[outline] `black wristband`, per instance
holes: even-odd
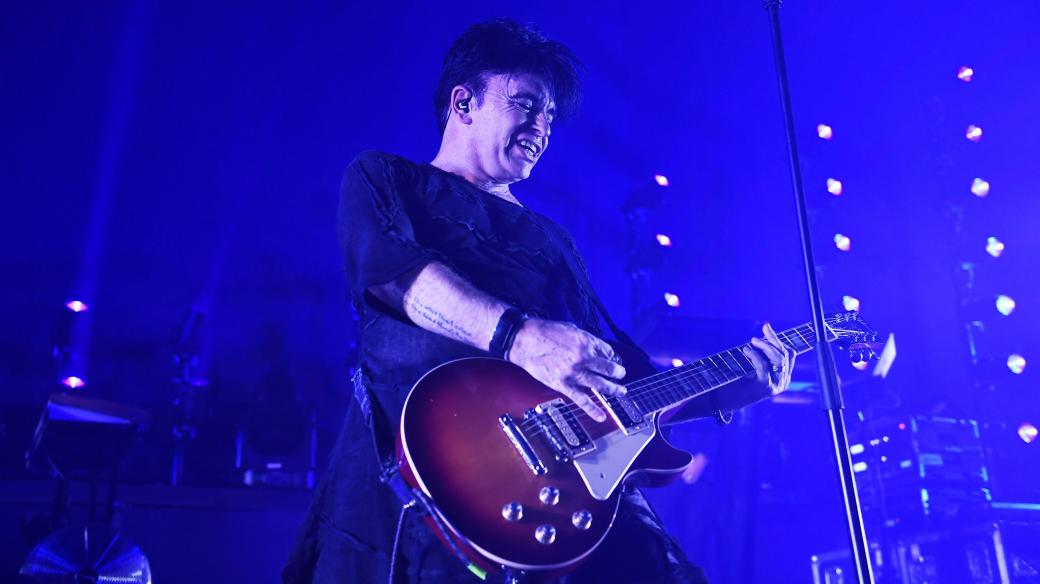
[[[503,359],[507,359],[508,353],[514,341],[517,334],[525,321],[528,317],[525,313],[514,307],[508,307],[502,315],[495,329],[490,342],[488,351],[492,356]]]

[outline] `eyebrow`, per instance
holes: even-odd
[[[511,96],[514,98],[524,98],[529,99],[533,102],[538,103],[545,99],[546,103],[546,111],[555,116],[557,112],[557,108],[555,102],[541,95],[525,90],[519,90]]]

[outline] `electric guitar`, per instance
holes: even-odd
[[[625,397],[597,397],[609,416],[598,423],[557,392],[537,381],[519,366],[494,358],[466,358],[443,364],[424,375],[411,390],[403,409],[397,441],[397,464],[403,478],[428,511],[426,519],[440,539],[458,555],[465,556],[471,570],[480,575],[490,570],[556,577],[577,567],[607,536],[618,508],[622,483],[629,482],[644,486],[661,486],[678,478],[693,456],[668,444],[659,431],[662,415],[692,399],[755,373],[751,363],[741,351],[742,345],[666,371],[656,372],[648,362],[642,372],[632,364],[646,362],[620,346],[615,347],[626,364]],[[825,338],[849,350],[854,361],[864,361],[877,355],[878,335],[853,311],[827,316]],[[811,323],[777,333],[780,339],[799,354],[809,351],[817,340]]]

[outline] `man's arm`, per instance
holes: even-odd
[[[625,377],[625,368],[611,360],[615,355],[609,344],[570,323],[530,318],[521,327],[509,352],[509,360],[522,367],[544,384],[568,397],[596,421],[606,420],[606,415],[590,396],[587,387],[603,395],[624,395],[625,389],[614,381]],[[369,292],[422,328],[486,351],[498,322],[508,305],[478,289],[445,265],[437,262],[430,262],[386,284],[369,287]]]

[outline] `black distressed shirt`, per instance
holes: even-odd
[[[387,283],[433,260],[445,264],[483,291],[538,317],[571,322],[602,338],[598,311],[582,283],[588,284],[585,269],[568,233],[547,217],[482,191],[463,179],[432,166],[381,153],[363,152],[350,164],[344,179],[338,219],[339,237],[352,297],[360,318],[360,369],[365,372],[366,384],[387,422],[385,435],[395,433],[409,388],[429,369],[456,358],[484,355],[483,351],[420,328],[365,291],[368,287]],[[396,529],[400,502],[379,480],[380,468],[365,418],[357,404],[352,404],[283,575],[285,583],[384,582],[392,564],[407,581],[468,582],[476,581],[456,559],[445,551],[416,515]],[[611,541],[599,555],[613,559],[621,550],[633,560],[639,575],[657,581],[704,582],[636,490],[626,490]],[[619,575],[613,561],[600,559],[584,566],[576,582],[603,582],[611,575],[630,581],[632,577]],[[384,435],[380,442],[391,441],[394,436]]]
[[[353,301],[360,317],[360,364],[374,395],[395,429],[408,390],[426,371],[449,360],[486,353],[455,340],[422,329],[389,308],[365,290],[369,287],[386,283],[432,260],[443,263],[486,293],[537,317],[571,322],[600,337],[601,332],[596,309],[576,277],[585,278],[585,269],[569,234],[549,218],[481,190],[464,179],[429,165],[382,153],[363,152],[349,165],[344,178],[338,218],[338,234]]]

